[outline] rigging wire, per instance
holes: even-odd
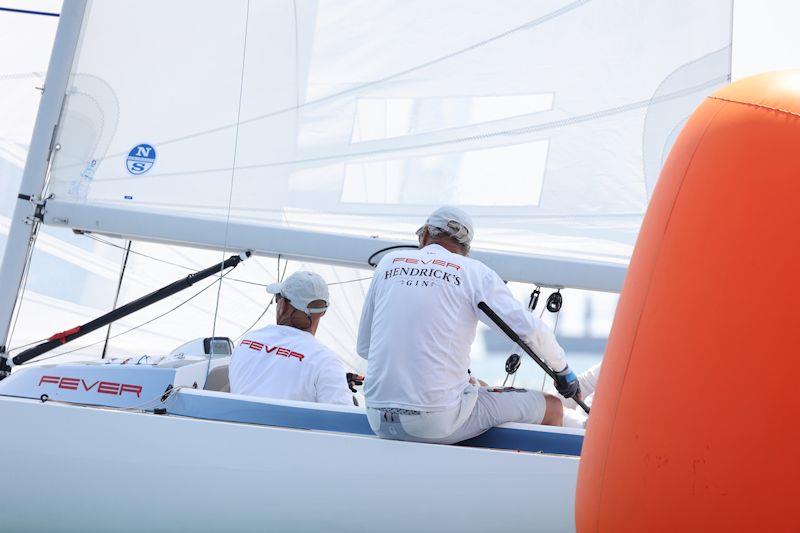
[[[31,241],[26,252],[26,257],[21,286],[18,293],[18,299],[14,313],[14,318],[7,339],[0,339],[0,345],[4,344],[7,340],[7,344],[11,344],[19,317],[21,315],[30,269],[36,241],[38,237],[38,227],[35,227]],[[10,353],[11,350],[7,350],[6,353]]]
[[[6,353],[10,355],[12,353],[10,352],[15,352],[34,345],[39,344],[48,340],[49,338],[50,337],[46,337],[31,342],[26,344],[21,345],[7,350]]]
[[[132,241],[128,240],[127,246],[123,258],[118,283],[114,300],[112,307],[112,310],[116,309],[118,303],[122,285],[125,272],[132,245]],[[101,359],[105,359],[106,355],[113,322],[107,326],[106,337],[101,356]]]
[[[197,268],[178,263],[157,257],[141,252],[135,250],[131,250],[130,253],[153,260],[154,261],[166,264],[194,272],[198,272]],[[91,239],[109,246],[125,250],[125,247],[98,237],[89,233],[84,233],[83,235]],[[263,287],[267,287],[267,284],[232,277],[227,280]]]
[[[264,317],[275,301],[275,296],[273,295],[265,308],[253,323],[242,332],[239,336],[235,338],[234,343],[238,342],[241,339],[258,324],[263,317]],[[280,269],[280,255],[278,261],[278,278],[279,282],[282,281],[284,275],[288,266],[288,260],[285,261],[283,271],[281,274]]]
[[[131,332],[149,324],[171,313],[186,304],[217,283],[227,274],[227,272],[220,277],[214,280],[210,283],[191,296],[174,307],[155,317],[128,329],[110,336],[109,339],[113,339]],[[101,343],[106,339],[101,340],[70,350],[51,355],[47,357],[34,359],[19,366],[23,366],[30,363],[43,361],[85,349]]]
[[[59,17],[60,15],[59,13],[39,11],[22,9],[5,7],[0,7],[0,11],[14,13],[23,14],[27,14],[43,16],[55,17]]]
[[[136,255],[158,262],[194,272],[199,269],[171,261],[148,254],[132,249],[131,248],[130,253]],[[110,241],[101,238],[89,233],[83,233],[84,236],[103,244],[120,249],[124,251],[126,248]],[[248,284],[265,288],[268,284],[243,279],[234,277],[228,277],[227,280],[230,281]],[[372,276],[327,283],[328,286],[340,285],[364,281],[372,279]],[[377,252],[378,253],[385,251],[385,249]],[[35,342],[28,345],[37,344]],[[408,247],[417,248],[411,246]]]
[[[244,87],[244,82],[246,59],[250,9],[250,1],[248,0],[246,6],[246,11],[244,24],[242,58],[241,63],[241,69],[236,121],[234,139],[234,148],[232,161],[232,165],[230,171],[230,180],[225,229],[225,234],[221,258],[219,284],[217,288],[217,293],[212,324],[212,338],[216,336],[216,329],[222,285],[222,280],[224,276],[224,265],[225,257],[228,247],[228,243],[230,227],[230,220],[233,194],[236,170],[236,163],[238,151],[238,143]],[[205,375],[207,379],[211,369],[211,360],[214,351],[213,344],[207,359],[207,365]]]

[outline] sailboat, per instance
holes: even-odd
[[[342,341],[342,331],[352,331],[360,294],[377,259],[394,247],[415,245],[410,236],[433,206],[449,202],[467,207],[479,228],[472,254],[509,281],[537,287],[619,292],[649,193],[682,123],[705,96],[731,79],[731,2],[689,4],[610,1],[460,2],[101,2],[65,0],[0,271],[0,343],[10,374],[0,382],[0,409],[6,454],[3,521],[8,530],[103,530],[224,529],[440,531],[515,528],[573,531],[574,491],[583,430],[508,423],[457,447],[381,440],[372,435],[362,409],[247,397],[225,392],[224,370],[234,341],[221,333],[255,277],[241,272],[249,265],[291,261],[337,276],[352,276],[346,309],[322,336],[339,345],[344,362],[358,368],[353,348]],[[191,246],[212,257],[203,296],[211,299],[200,339],[119,353],[100,336],[103,354],[90,360],[63,362],[22,356],[45,343],[63,355],[84,330],[66,327],[16,346],[9,343],[11,325],[36,321],[21,305],[37,237],[48,230],[69,230],[85,238],[177,250]],[[113,305],[118,312],[152,289],[158,272],[140,270],[127,304]],[[104,326],[93,335],[115,336]]]

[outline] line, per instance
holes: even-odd
[[[0,11],[25,14],[29,14],[46,16],[55,17],[59,17],[60,15],[59,13],[55,13],[38,11],[19,9],[10,8],[4,7],[0,7]]]
[[[221,299],[222,281],[224,274],[224,266],[225,256],[228,251],[228,244],[233,193],[235,184],[236,166],[236,162],[238,150],[238,142],[241,120],[241,114],[244,86],[248,32],[249,28],[250,0],[248,0],[246,6],[246,14],[244,23],[243,44],[237,113],[237,121],[235,127],[233,156],[232,165],[230,171],[230,181],[224,239],[217,291],[212,324],[212,338],[216,337],[216,330],[220,299]],[[208,356],[205,374],[206,381],[211,369],[210,367],[211,359],[214,354],[213,346]]]
[[[793,111],[786,109],[778,108],[763,104],[738,100],[712,95],[708,97],[710,99],[732,103],[742,105],[773,111],[796,117],[800,117],[800,112]]]

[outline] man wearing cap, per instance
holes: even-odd
[[[315,336],[319,323],[328,306],[329,298],[328,287],[322,277],[315,273],[306,271],[297,271],[282,282],[269,285],[266,290],[275,296],[277,302],[276,315],[276,324],[248,332],[232,355],[229,368],[230,388],[232,393],[280,399],[349,405],[354,403],[343,366],[335,353],[317,340]]]
[[[470,347],[475,337],[478,320],[500,331],[476,306],[484,301],[529,344],[557,374],[556,388],[565,398],[579,395],[579,384],[551,330],[517,301],[497,274],[481,262],[467,257],[473,235],[472,219],[459,208],[446,206],[434,211],[418,231],[419,249],[390,252],[382,258],[375,271],[364,305],[358,334],[357,351],[368,363],[364,389],[369,423],[379,437],[403,440],[449,444],[472,438],[503,422],[521,422],[562,425],[563,404],[554,396],[537,391],[480,387],[468,374]]]

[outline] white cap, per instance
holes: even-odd
[[[319,274],[308,271],[297,271],[279,283],[275,283],[268,285],[266,289],[269,294],[279,294],[290,302],[295,309],[305,312],[307,314],[324,312],[327,308],[329,304],[329,293],[327,284]],[[324,307],[314,308],[308,308],[309,303],[318,300],[322,300],[326,303]]]
[[[440,229],[446,234],[454,239],[459,243],[468,245],[472,240],[474,233],[472,218],[463,210],[454,206],[449,206],[445,205],[435,210],[427,219],[426,225]]]

